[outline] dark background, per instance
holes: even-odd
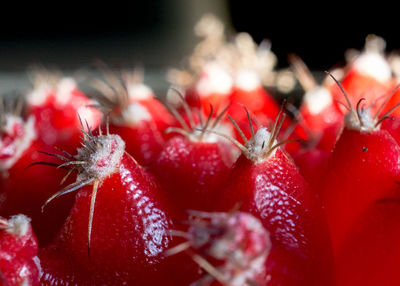
[[[127,4],[109,2],[105,3],[98,2],[91,5],[71,2],[54,2],[52,6],[36,3],[28,4],[16,3],[2,9],[0,20],[0,72],[24,71],[30,64],[39,63],[64,69],[78,69],[90,66],[94,59],[100,59],[113,66],[132,66],[138,63],[148,68],[180,66],[184,56],[189,54],[196,40],[192,32],[193,25],[203,12],[211,11],[222,17],[228,26],[238,31],[248,31],[258,42],[268,37],[272,42],[272,49],[278,56],[280,68],[286,66],[287,54],[293,52],[301,56],[312,70],[325,70],[343,60],[345,50],[349,48],[362,48],[366,35],[373,33],[384,37],[387,41],[389,51],[400,47],[400,38],[396,22],[397,16],[390,16],[391,7],[386,7],[382,13],[375,6],[369,11],[361,11],[360,6],[355,10],[336,2],[325,2],[320,7],[316,4],[308,5],[303,2],[294,4],[265,1],[182,0],[157,0],[152,1],[134,1]]]

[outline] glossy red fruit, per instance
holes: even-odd
[[[181,231],[171,231],[172,235],[183,237],[187,240],[165,252],[167,256],[175,255],[180,252],[184,252],[193,260],[192,264],[197,264],[205,273],[200,275],[196,275],[192,277],[194,285],[226,285],[239,286],[248,284],[253,285],[266,285],[269,280],[269,273],[266,272],[266,267],[265,263],[270,251],[271,245],[269,234],[263,227],[260,221],[251,215],[247,213],[237,211],[229,213],[208,212],[190,211],[189,226],[187,230]],[[178,277],[177,282],[180,286]]]
[[[127,144],[126,148],[127,152],[133,156],[141,165],[147,166],[156,160],[164,145],[164,139],[155,122],[151,115],[144,106],[138,103],[130,103],[124,111],[121,119],[112,115],[110,127],[110,132],[114,134],[119,134]]]
[[[349,102],[349,111],[345,118],[345,127],[330,156],[325,176],[323,193],[325,198],[325,205],[335,255],[340,252],[345,238],[350,235],[357,222],[368,207],[376,201],[394,194],[398,188],[396,183],[400,174],[400,168],[397,163],[400,159],[400,147],[388,132],[380,129],[381,119],[371,116],[370,110],[361,108],[357,105],[355,110]]]
[[[189,121],[187,125],[183,120],[182,123],[183,129],[175,128],[171,128],[166,131],[179,133],[169,140],[160,154],[157,160],[150,168],[151,171],[160,181],[164,191],[170,202],[177,206],[182,210],[191,209],[205,210],[209,211],[214,210],[215,204],[209,199],[218,196],[227,179],[232,166],[237,157],[237,148],[212,132],[224,133],[227,136],[231,136],[230,132],[233,131],[226,124],[219,122],[224,112],[213,119],[211,110],[206,122],[201,122],[197,126],[191,112],[189,115]]]
[[[342,126],[343,120],[343,114],[332,94],[326,80],[324,85],[319,85],[306,65],[297,55],[290,55],[289,59],[291,63],[292,68],[305,92],[297,115],[300,125],[308,131],[309,139],[315,143],[317,148],[326,152],[330,152],[336,140]]]
[[[366,208],[375,201],[389,195],[397,190],[396,180],[398,180],[400,173],[400,169],[397,162],[400,160],[400,148],[394,139],[385,130],[375,130],[367,132],[362,132],[345,128],[332,153],[329,160],[324,183],[325,186],[324,191],[328,220],[334,249],[338,251],[343,241]]]
[[[344,90],[348,93],[350,101],[354,107],[361,98],[365,98],[367,103],[372,104],[381,97],[389,94],[394,86],[391,69],[389,64],[383,53],[385,45],[383,39],[375,36],[368,36],[366,42],[365,50],[353,60],[349,65],[349,69],[341,82]],[[331,91],[336,100],[342,100],[342,94],[340,89],[337,85],[333,85]],[[371,110],[375,112],[378,105],[374,105]]]
[[[175,123],[174,119],[167,109],[156,97],[152,89],[143,83],[142,80],[135,80],[134,78],[126,81],[126,85],[128,93],[129,99],[129,104],[136,103],[140,104],[145,107],[153,120],[155,124],[158,131],[161,132]]]
[[[232,104],[228,112],[231,116],[238,117],[241,113],[244,105],[250,113],[256,116],[261,114],[270,119],[274,119],[279,110],[279,105],[273,98],[261,85],[260,80],[255,72],[243,70],[236,73],[236,81],[229,99]],[[247,118],[243,119],[247,122]]]
[[[40,263],[37,257],[38,247],[37,241],[32,231],[29,218],[24,215],[16,215],[7,220],[1,217],[0,218],[0,285],[10,286],[29,285],[39,285],[39,281]]]
[[[101,123],[102,117],[101,112],[92,107],[93,102],[84,95],[78,88],[74,80],[70,78],[54,79],[43,77],[44,78],[37,77],[33,91],[27,95],[28,109],[28,113],[33,115],[35,119],[35,125],[38,131],[38,138],[47,145],[52,146],[57,146],[68,151],[74,150],[80,141],[80,121],[79,116],[85,119],[92,128],[96,128]]]
[[[186,94],[185,98],[190,106],[195,107],[199,107],[203,109],[207,112],[209,111],[210,103],[215,109],[219,109],[229,103],[233,85],[233,79],[227,68],[220,64],[221,63],[211,61],[203,66],[201,74],[192,88],[190,88]]]
[[[142,81],[134,77],[121,79],[109,72],[103,81],[98,80],[95,85],[102,94],[95,96],[100,103],[99,108],[108,114],[110,124],[109,126],[112,133],[119,134],[126,143],[126,151],[130,154],[142,165],[146,166],[155,161],[164,144],[164,130],[168,127],[172,126],[175,122],[173,117],[160,101],[155,98],[151,89],[142,83]]]
[[[76,154],[63,166],[70,166],[78,171],[76,182],[69,185],[51,197],[46,203],[66,193],[79,190],[76,196],[74,205],[61,231],[56,243],[62,247],[70,260],[80,272],[88,272],[96,283],[102,283],[118,285],[125,283],[137,283],[141,285],[152,285],[164,274],[161,267],[164,259],[163,252],[168,248],[170,241],[168,233],[171,223],[169,208],[162,196],[158,186],[153,177],[146,172],[132,157],[125,152],[125,142],[117,135],[102,135],[94,136],[89,132],[84,138],[83,147],[78,149]]]
[[[397,189],[396,194],[373,202],[363,213],[362,215],[346,238],[342,250],[338,256],[336,266],[337,285],[365,285],[369,286],[376,285],[396,285],[400,283],[400,279],[398,275],[398,269],[396,266],[399,262],[400,249],[397,242],[400,237],[400,232],[398,216],[400,209]]]
[[[7,217],[17,213],[24,213],[33,219],[32,225],[40,241],[41,246],[47,244],[54,236],[61,226],[67,215],[72,204],[72,200],[66,200],[49,208],[44,215],[41,211],[41,207],[46,200],[58,186],[64,175],[61,169],[57,169],[44,165],[38,165],[27,168],[30,164],[34,164],[45,159],[47,160],[48,156],[38,152],[50,152],[54,150],[48,146],[37,140],[37,130],[34,123],[34,118],[31,116],[26,119],[9,111],[2,114],[3,118],[0,134],[0,214]],[[45,164],[55,164],[54,160]]]
[[[272,242],[271,257],[267,260],[267,265],[271,278],[270,285],[301,285],[306,284],[311,285],[330,284],[330,258],[329,241],[323,222],[322,212],[314,195],[292,160],[284,152],[275,139],[284,120],[280,113],[270,133],[264,128],[259,129],[241,148],[243,153],[235,164],[230,177],[219,201],[221,206],[227,210],[237,205],[244,211],[248,212],[260,219],[264,227],[270,232]]]

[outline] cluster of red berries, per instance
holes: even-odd
[[[306,92],[299,110],[284,104],[280,106],[261,85],[273,75],[273,57],[267,45],[256,46],[247,34],[240,34],[229,44],[222,38],[223,29],[213,18],[196,26],[197,33],[205,38],[190,60],[189,71],[173,71],[170,76],[184,88],[184,92],[171,87],[165,104],[160,103],[138,76],[117,76],[105,70],[103,80],[95,79],[93,84],[102,94],[86,97],[72,79],[54,79],[53,74],[41,74],[30,93],[22,100],[2,99],[0,109],[0,285],[230,285],[397,285],[400,281],[397,275],[399,226],[400,138],[400,114],[395,107],[400,104],[400,95],[392,69],[380,48],[381,38],[369,39],[367,48],[339,72],[329,73],[323,85],[317,84],[302,61],[296,56],[291,57],[292,68]],[[287,108],[294,116],[286,116]]]

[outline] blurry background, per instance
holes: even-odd
[[[258,43],[265,38],[272,40],[272,50],[278,57],[280,67],[287,67],[286,57],[289,52],[294,52],[301,56],[312,70],[325,70],[343,60],[345,50],[349,48],[362,49],[366,35],[373,32],[387,39],[389,51],[400,47],[400,41],[396,26],[382,25],[379,15],[386,19],[391,18],[390,13],[380,14],[379,9],[369,12],[354,10],[335,2],[310,5],[300,1],[295,4],[265,1],[189,0],[154,0],[152,1],[132,1],[126,4],[107,2],[99,2],[92,5],[70,2],[54,2],[53,6],[35,3],[26,4],[18,3],[10,3],[2,7],[2,17],[0,17],[0,89],[7,89],[11,79],[20,79],[29,65],[40,63],[47,67],[55,67],[68,71],[89,68],[95,59],[100,59],[114,67],[132,67],[139,64],[146,68],[146,78],[156,85],[162,80],[166,67],[180,67],[185,56],[189,55],[197,40],[193,33],[193,26],[204,12],[211,12],[217,15],[226,23],[228,30],[249,32]]]

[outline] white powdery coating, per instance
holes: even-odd
[[[67,77],[59,81],[58,85],[57,86],[57,90],[55,94],[56,96],[56,102],[61,105],[66,105],[70,100],[72,96],[73,91],[77,89],[77,85],[74,79]]]
[[[218,63],[212,62],[204,66],[204,71],[196,85],[196,89],[198,93],[201,97],[208,96],[213,93],[222,94],[227,94],[231,91],[233,84],[233,80],[229,73],[224,70]]]
[[[121,159],[125,151],[125,142],[117,135],[106,135],[94,137],[97,143],[95,152],[89,150],[85,148],[79,148],[77,157],[76,155],[76,160],[88,162],[87,163],[84,168],[84,171],[80,173],[77,179],[79,181],[90,179],[101,179],[107,177],[113,173],[117,171],[120,164]]]
[[[384,82],[390,80],[392,75],[391,68],[387,60],[379,52],[375,52],[371,51],[372,52],[364,52],[354,61],[353,66],[358,72],[364,75],[372,77],[379,81]]]
[[[33,90],[29,93],[27,95],[27,101],[29,105],[38,106],[43,105],[46,101],[48,97],[51,93],[52,89],[50,85],[44,82],[42,82]]]
[[[146,85],[142,83],[136,83],[134,84],[129,84],[127,87],[128,91],[128,95],[131,101],[132,100],[142,100],[147,99],[153,97],[153,93],[154,94],[151,88]]]
[[[15,153],[9,158],[4,160],[0,160],[0,171],[6,171],[12,167],[17,160],[21,157],[23,153],[30,145],[33,140],[36,139],[37,135],[36,131],[34,127],[34,116],[29,117],[25,124],[21,118],[10,114],[6,114],[5,119],[6,117],[5,133],[13,133],[13,128],[15,124],[21,124],[24,128],[24,133],[22,137],[15,139],[12,145],[15,149]],[[3,148],[3,142],[0,141],[0,148]]]
[[[360,111],[361,123],[359,120],[355,112],[348,112],[345,116],[344,120],[346,128],[354,130],[360,130],[358,131],[368,132],[376,130],[379,127],[376,127],[377,120],[371,116],[369,109],[365,109]]]
[[[267,153],[270,150],[267,150],[267,144],[270,139],[271,135],[271,133],[265,128],[260,128],[251,140],[249,140],[248,154],[245,155],[251,160],[256,163],[260,163],[266,159],[263,155]],[[276,152],[276,149],[274,149],[269,156],[273,156]],[[274,139],[272,146],[276,145],[277,141]]]
[[[37,86],[27,96],[27,100],[30,105],[39,106],[44,104],[48,97],[52,94],[54,94],[56,99],[56,103],[62,106],[68,103],[72,96],[72,92],[77,89],[77,85],[74,79],[68,77],[61,79],[58,83],[56,88],[53,87],[48,83],[44,81]]]
[[[235,76],[235,86],[245,91],[252,91],[260,87],[261,83],[260,79],[257,73],[254,71],[242,69],[242,70],[237,71],[236,75]]]
[[[124,120],[124,124],[128,123],[129,125],[134,127],[142,121],[150,121],[152,118],[146,107],[138,103],[134,102],[132,104],[131,102],[127,108],[123,110],[122,116]]]
[[[15,235],[19,237],[26,235],[29,229],[31,219],[26,216],[22,214],[17,215],[13,216],[8,220],[8,223],[10,227],[6,229],[7,232],[11,234]]]
[[[320,113],[326,108],[333,103],[332,97],[328,89],[324,88],[325,87],[318,86],[318,87],[308,92],[304,95],[304,102],[308,108],[311,114],[315,115]]]
[[[223,274],[226,274],[230,285],[238,286],[245,285],[248,280],[253,280],[259,274],[263,272],[265,261],[269,254],[271,246],[269,234],[264,228],[259,220],[247,213],[238,212],[233,215],[227,216],[223,215],[220,219],[227,220],[225,223],[228,229],[227,233],[213,243],[210,252],[212,256],[218,259],[224,259],[229,258],[223,269]],[[241,242],[250,240],[253,243],[251,253]]]

